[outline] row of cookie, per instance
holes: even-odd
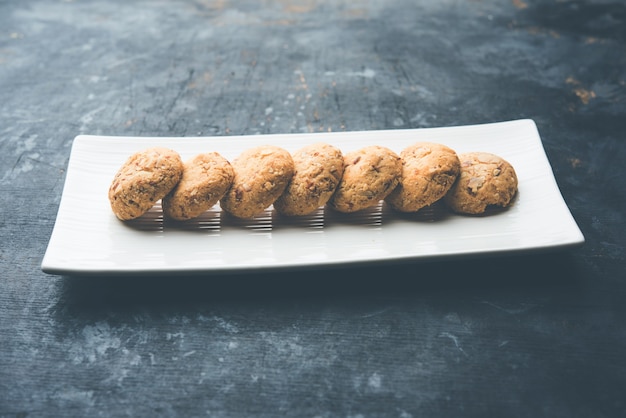
[[[337,147],[324,143],[316,143],[304,147],[292,154],[278,146],[264,145],[245,150],[231,163],[216,152],[202,153],[183,163],[179,154],[171,149],[156,147],[133,154],[116,173],[108,192],[112,210],[120,220],[129,220],[142,216],[161,198],[164,215],[170,219],[183,220],[195,218],[219,202],[222,210],[238,218],[251,218],[273,205],[276,211],[287,216],[307,215],[325,204],[342,213],[356,212],[374,205],[383,200],[399,212],[415,212],[442,199],[455,212],[465,214],[481,214],[490,206],[509,207],[517,191],[517,176],[511,164],[497,155],[481,152],[459,154],[445,145],[427,142],[418,142],[407,147],[398,154],[384,146],[372,145],[344,154]]]

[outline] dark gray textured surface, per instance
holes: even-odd
[[[24,1],[0,1],[0,417],[125,416],[262,416],[357,417],[484,416],[614,417],[626,414],[626,264],[624,260],[626,89],[626,6],[620,1],[517,0],[267,1]],[[59,204],[72,139],[78,134],[182,136],[254,134],[432,127],[492,122],[520,118],[535,119],[565,199],[587,240],[583,247],[564,253],[330,272],[225,277],[214,279],[169,277],[136,279],[59,277],[42,274],[40,266]]]

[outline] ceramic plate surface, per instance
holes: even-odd
[[[42,264],[45,273],[74,275],[93,274],[186,273],[222,274],[229,272],[248,272],[275,269],[292,269],[354,264],[428,260],[439,258],[544,250],[581,245],[584,239],[560,193],[535,124],[531,119],[488,124],[442,128],[351,132],[215,137],[162,138],[135,137],[77,136],[73,143],[62,196],[55,224]],[[287,218],[276,214],[272,207],[251,220],[237,220],[222,212],[218,204],[195,220],[179,223],[163,219],[160,203],[139,219],[125,223],[118,220],[111,211],[107,194],[114,174],[132,153],[154,146],[164,146],[178,151],[184,160],[202,152],[216,151],[231,161],[245,149],[265,143],[280,146],[292,152],[307,144],[320,141],[327,142],[340,148],[344,153],[369,145],[383,145],[399,153],[405,147],[417,141],[440,142],[459,152],[482,151],[494,153],[509,161],[516,168],[519,184],[519,194],[510,209],[479,217],[454,215],[440,203],[411,215],[396,213],[382,203],[361,213],[339,214],[324,207],[305,217]]]

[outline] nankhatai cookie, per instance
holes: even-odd
[[[384,200],[393,208],[401,212],[415,212],[422,208],[430,205],[441,199],[453,185],[460,171],[460,162],[457,154],[453,149],[441,144],[426,142],[418,142],[407,147],[399,153],[402,160],[402,173],[399,184]]]
[[[278,199],[273,204],[277,212],[289,216],[306,215],[325,205],[332,195],[338,185],[343,173],[344,160],[341,150],[334,146],[324,143],[315,143],[304,147],[292,154],[295,169],[294,174],[287,187]]]
[[[482,152],[471,152],[458,155],[461,163],[460,173],[455,183],[443,199],[447,206],[457,213],[464,214],[483,214],[489,206],[507,207],[511,205],[518,189],[518,181],[516,173],[512,165],[501,157],[490,153]]]
[[[155,203],[169,193],[179,181],[183,172],[183,163],[178,153],[170,149],[159,147],[154,147],[131,155],[115,175],[108,192],[111,207],[115,215],[121,220],[129,220],[139,217],[153,207]]]
[[[238,218],[250,218],[260,213],[274,203],[285,189],[294,172],[294,162],[290,153],[280,147],[269,145],[262,145],[243,151],[231,164],[234,170],[234,177],[231,187],[220,201],[221,208],[226,212]]]
[[[401,176],[402,166],[401,158],[393,151],[383,146],[372,145],[344,154],[344,170],[342,178],[334,193],[327,204],[338,212],[347,213],[355,212],[373,206],[386,197],[397,185]]]
[[[210,152],[197,155],[184,163],[182,176],[179,182],[162,200],[162,206],[164,214],[167,218],[178,220],[187,220],[197,217],[215,205],[224,195],[230,187],[234,176],[234,171],[230,163],[217,152]]]

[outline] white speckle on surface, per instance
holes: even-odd
[[[398,117],[399,118],[395,118],[392,123],[393,123],[393,125],[397,127],[402,126],[404,125],[404,121],[403,119]]]
[[[378,373],[374,372],[368,379],[368,386],[373,389],[380,389],[381,387],[381,377]]]
[[[199,378],[197,383],[200,384],[204,383],[205,378],[206,376],[206,372],[201,372],[200,374],[200,378]]]
[[[533,303],[521,303],[521,308],[510,308],[501,306],[496,304],[485,300],[480,302],[487,305],[488,305],[503,312],[513,315],[524,313],[534,308],[537,305]]]
[[[106,380],[105,378],[105,382],[114,382],[118,384],[121,384],[126,377],[127,377],[129,372],[128,369],[122,368],[111,369],[111,374]]]
[[[415,87],[415,89],[417,93],[420,98],[429,99],[437,98],[436,97],[436,95],[430,90],[426,87],[420,85]]]
[[[421,113],[418,113],[409,120],[413,123],[417,123],[420,127],[427,127],[432,125],[428,120],[428,116],[423,113],[419,112]]]
[[[141,362],[141,356],[135,353],[130,352],[128,349],[124,348],[122,351],[124,355],[127,360],[127,363],[132,366],[136,366],[140,364]]]
[[[25,173],[30,172],[34,168],[34,164],[30,158],[22,158],[19,165],[15,167],[15,173]]]
[[[267,107],[265,110],[265,114],[266,116],[270,115],[273,111],[273,108],[271,107]]]
[[[349,76],[356,77],[370,78],[370,79],[375,77],[376,73],[373,69],[366,68],[362,70],[364,71],[356,72],[352,72],[348,73]]]
[[[440,334],[440,337],[444,337],[449,338],[453,341],[457,349],[466,356],[467,356],[467,354],[460,345],[456,336],[452,334],[447,332],[444,332]]]
[[[173,339],[184,340],[184,333],[180,332],[176,333],[166,333],[166,340],[170,341]]]
[[[261,332],[260,334],[267,343],[271,345],[276,352],[282,355],[287,355],[296,358],[300,357],[304,351],[304,347],[298,343],[299,337],[291,337],[287,339],[283,338],[281,335],[271,332]]]
[[[93,75],[89,77],[89,81],[92,83],[98,83],[102,81],[107,81],[108,77],[103,77],[95,75]]]
[[[360,318],[369,318],[381,315],[387,312],[393,308],[389,307],[386,307],[382,309],[381,309],[371,312],[361,315],[360,314]]]
[[[32,171],[34,167],[33,161],[35,161],[40,157],[39,153],[27,153],[33,150],[37,145],[37,139],[38,135],[30,135],[29,137],[23,140],[15,141],[16,145],[14,153],[16,157],[16,161],[11,170],[6,172],[5,176],[1,177],[1,182],[4,183],[10,182],[18,175]]]
[[[236,325],[234,325],[230,323],[222,318],[215,316],[214,315],[211,319],[216,322],[219,327],[225,330],[233,333],[237,333],[239,331]]]
[[[98,358],[106,355],[109,350],[119,349],[121,345],[120,339],[112,333],[109,325],[105,322],[99,322],[93,325],[89,325],[84,327],[81,333],[82,338],[79,338],[71,348],[70,353],[72,357],[72,361],[77,364],[87,361],[91,363],[95,362]]]
[[[31,135],[25,140],[19,143],[22,145],[17,147],[17,153],[20,154],[25,151],[32,151],[37,145],[36,138],[37,140],[38,135],[34,134],[36,135]]]
[[[188,357],[196,353],[196,351],[194,350],[190,350],[192,351],[187,352],[182,355],[184,357]]]
[[[83,391],[75,389],[68,389],[55,393],[52,397],[55,399],[65,402],[69,404],[77,405],[90,406],[94,406],[95,402],[93,398],[93,391]]]
[[[456,312],[452,312],[445,315],[445,319],[449,322],[457,324],[461,324],[461,321],[457,313]]]
[[[89,128],[89,126],[94,119],[95,115],[105,109],[105,106],[101,106],[88,112],[81,117],[80,120],[81,125],[79,130],[82,133],[86,132]]]

